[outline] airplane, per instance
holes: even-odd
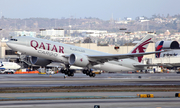
[[[146,36],[137,44],[135,46],[129,53],[125,54],[111,54],[94,50],[84,48],[62,43],[52,41],[43,39],[25,36],[11,38],[7,43],[7,44],[12,50],[20,52],[20,54],[31,55],[30,62],[35,65],[45,66],[51,63],[52,62],[56,62],[63,63],[64,65],[64,69],[61,69],[61,72],[64,73],[69,76],[74,76],[74,70],[71,70],[70,67],[73,66],[83,67],[83,73],[90,76],[91,77],[95,77],[95,75],[92,71],[91,69],[95,69],[100,70],[111,72],[117,72],[128,71],[143,70],[147,68],[141,63],[144,54],[145,55],[158,53],[163,51],[147,52],[145,52],[147,47],[151,40],[153,36],[153,35],[149,34]]]
[[[167,50],[165,52],[157,53],[156,54],[156,58],[169,57],[178,57],[180,55],[179,44],[177,41],[159,41],[155,43],[157,44],[156,51]]]
[[[162,65],[160,66],[162,66],[168,69],[172,69],[177,70],[177,67],[180,67],[180,64],[178,63],[173,63],[167,62],[169,63],[163,63],[163,66],[161,63],[158,63]],[[176,49],[177,50],[172,49],[168,49],[168,51],[166,48],[167,55],[169,55],[168,60],[170,61],[171,57],[173,58],[173,56],[176,56],[177,56],[179,51]],[[164,41],[160,41],[158,46],[156,47],[156,51],[161,51],[163,48]],[[160,59],[164,57],[163,55],[165,54],[157,53],[156,54],[156,58],[159,58]],[[176,60],[178,59],[176,58],[175,58]],[[170,55],[174,55],[172,56],[171,56]]]
[[[8,72],[16,72],[14,70],[20,69],[22,67],[16,63],[12,62],[1,62],[1,64],[0,69],[1,73]]]
[[[21,66],[16,63],[12,62],[1,62],[0,70],[1,69],[19,69]]]

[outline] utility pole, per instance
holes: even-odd
[[[128,39],[127,44],[127,54],[128,52],[128,48],[129,42],[128,44],[129,40],[129,34],[132,32],[125,32],[127,35],[127,41]]]
[[[126,31],[125,34],[127,34],[127,40],[126,38],[127,42],[127,54],[128,52],[128,39],[129,35],[131,32]],[[120,30],[127,30],[127,28],[120,28]]]

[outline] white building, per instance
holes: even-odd
[[[14,32],[10,32],[9,35],[13,37],[22,36],[27,36],[36,37],[36,32],[28,31],[12,31]]]
[[[132,18],[128,18],[125,20],[130,21],[132,20]]]
[[[82,31],[82,36],[88,37],[89,36],[95,36],[93,37],[99,36],[103,34],[106,34],[107,32],[108,31],[104,31],[94,30],[87,30],[83,32]]]
[[[57,37],[55,38],[60,37],[64,37],[64,30],[60,29],[52,29],[50,30],[42,30],[41,32],[41,36],[44,36]]]

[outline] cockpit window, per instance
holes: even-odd
[[[17,41],[17,39],[9,39],[12,41]]]

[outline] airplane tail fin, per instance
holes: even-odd
[[[164,41],[161,41],[157,47],[156,46],[156,51],[161,51],[163,46]],[[161,53],[156,53],[156,58],[159,58]]]
[[[154,35],[148,35],[146,36],[137,44],[135,46],[129,53],[144,53],[146,50],[148,46],[148,45],[150,42],[153,36]],[[139,62],[141,62],[143,57],[144,56],[141,56],[133,58]]]

